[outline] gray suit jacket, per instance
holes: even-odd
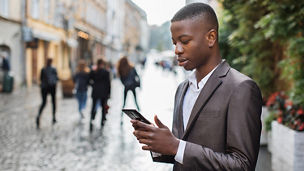
[[[189,84],[187,80],[181,83],[178,88],[175,97],[173,125],[172,132],[178,138],[186,141],[186,145],[184,153],[183,164],[174,161],[174,156],[165,156],[156,160],[162,162],[174,162],[174,171],[209,170],[231,170],[235,171],[240,170],[254,170],[258,156],[261,128],[261,123],[260,119],[262,104],[262,98],[259,88],[253,80],[230,67],[228,63],[223,61],[210,77],[198,97],[193,107],[185,132],[183,128],[183,115],[182,111],[184,96]]]

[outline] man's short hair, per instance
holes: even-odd
[[[47,58],[46,64],[47,66],[51,66],[53,59],[51,58]]]
[[[97,65],[100,66],[98,65],[102,65],[106,62],[101,58],[100,57],[97,61]]]
[[[171,20],[171,22],[180,21],[187,19],[194,19],[194,18],[202,16],[207,19],[211,27],[216,28],[214,29],[218,30],[218,22],[217,17],[213,9],[208,5],[204,3],[192,3],[187,5],[182,8],[175,14]]]

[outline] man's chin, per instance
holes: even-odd
[[[195,68],[188,66],[184,66],[183,68],[187,71],[191,71]]]

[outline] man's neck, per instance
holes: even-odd
[[[222,59],[220,58],[221,57],[217,58],[217,60],[212,61],[204,66],[202,67],[201,67],[200,71],[198,68],[196,71],[195,76],[196,74],[197,83],[198,83],[208,74],[218,65],[221,63]]]

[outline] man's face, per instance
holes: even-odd
[[[183,67],[187,70],[199,69],[199,68],[203,67],[206,63],[210,55],[210,51],[208,43],[208,30],[206,25],[204,24],[203,19],[193,18],[195,19],[187,19],[179,21],[172,22],[171,25],[172,40],[175,47],[175,52],[179,65]]]

